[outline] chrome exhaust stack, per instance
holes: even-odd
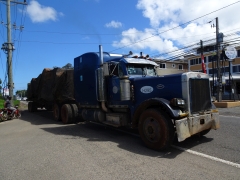
[[[97,71],[96,75],[97,73],[97,87],[98,101],[102,102],[101,103],[101,106],[103,111],[108,112],[108,110],[105,104],[106,100],[106,88],[104,74],[103,57],[103,50],[101,45],[99,45],[99,53],[100,67],[95,71]]]

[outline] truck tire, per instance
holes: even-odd
[[[73,123],[78,122],[78,108],[76,104],[70,104],[72,111],[72,118],[73,116],[72,122],[75,122]]]
[[[164,113],[157,109],[147,109],[141,114],[138,126],[139,132],[141,137],[143,141],[147,147],[156,150],[164,150],[168,148],[172,143],[174,135],[174,128],[172,123],[168,116],[164,114]]]
[[[53,108],[51,104],[47,104],[46,103],[45,108],[47,111],[52,111]]]
[[[71,106],[68,104],[64,104],[61,108],[61,118],[63,123],[66,124],[72,123],[73,116]]]
[[[28,102],[28,111],[31,112],[32,112],[32,102]]]
[[[34,102],[29,102],[28,105],[28,110],[29,112],[33,112],[37,111],[37,108]]]
[[[61,120],[61,112],[60,105],[59,105],[56,103],[54,103],[53,108],[53,116],[54,120],[59,121]]]

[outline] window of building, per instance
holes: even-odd
[[[229,72],[229,67],[223,67],[225,68],[221,68],[221,73],[224,73]]]
[[[229,67],[225,67],[223,68],[222,66],[221,71],[222,75],[224,73],[228,73],[229,71]],[[217,74],[218,70],[216,68],[214,69],[209,69],[209,74],[213,74],[214,71],[214,74]]]
[[[220,60],[223,60],[223,53],[221,53],[220,56]]]
[[[216,55],[211,55],[213,56],[208,56],[208,61],[211,62],[216,61]]]
[[[200,64],[201,63],[201,59],[199,58],[196,59],[196,64]]]
[[[209,69],[209,74],[213,74],[213,69]]]
[[[160,65],[160,69],[165,69],[166,68],[166,64],[165,63],[161,63]]]
[[[183,65],[179,64],[178,67],[179,70],[183,70]]]
[[[233,73],[236,73],[240,72],[240,65],[236,65],[238,66],[233,66]]]
[[[196,59],[192,59],[191,61],[190,59],[190,65],[194,65],[195,64],[194,61]]]
[[[172,64],[172,68],[175,68],[175,64]]]
[[[201,64],[202,63],[202,59],[200,58],[196,58],[198,59],[194,59],[190,60],[190,65],[194,65]],[[206,64],[206,57],[204,57],[204,61]],[[211,62],[211,61],[210,60],[210,62]]]

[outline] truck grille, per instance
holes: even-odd
[[[201,111],[207,110],[211,108],[211,100],[210,93],[209,80],[207,79],[190,79],[189,83],[190,101],[190,109],[191,113],[195,113]]]

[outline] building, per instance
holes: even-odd
[[[159,66],[159,68],[157,68],[157,74],[160,75],[177,74],[185,72],[188,72],[188,65],[187,61],[181,60],[170,61],[157,59],[154,59],[154,63],[155,61]]]

